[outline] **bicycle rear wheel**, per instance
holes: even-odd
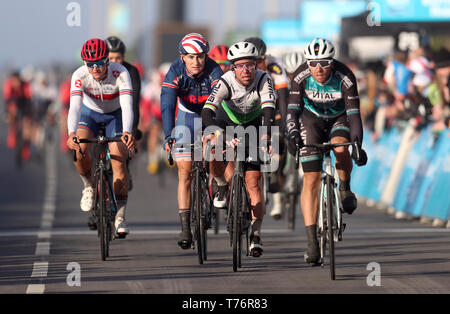
[[[326,208],[327,230],[327,241],[329,244],[329,248],[330,270],[330,275],[332,280],[335,280],[335,251],[334,240],[333,217],[334,212],[333,203],[333,183],[328,175],[327,177],[326,182],[326,195],[327,201]]]

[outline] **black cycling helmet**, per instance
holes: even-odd
[[[112,36],[110,36],[105,40],[108,46],[110,52],[118,52],[125,55],[126,47],[122,40],[121,41],[118,37]]]
[[[267,48],[266,45],[262,39],[258,37],[250,37],[242,41],[246,42],[250,42],[251,43],[257,48],[258,52],[258,58],[261,58],[265,56]]]

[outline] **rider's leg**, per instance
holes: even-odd
[[[317,225],[318,203],[318,192],[320,185],[321,171],[315,171],[311,172],[305,172],[303,180],[303,186],[301,196],[301,204],[305,225],[308,247],[304,256],[306,263],[315,264],[319,261],[320,254],[317,236]]]
[[[76,151],[76,160],[74,164],[80,176],[84,186],[82,193],[82,198],[80,204],[81,209],[86,212],[90,211],[94,205],[94,181],[91,174],[91,161],[89,151],[90,144],[85,143],[81,143],[80,148],[84,156],[78,151]],[[77,135],[80,139],[92,137],[92,133],[88,129],[80,128],[77,131]]]
[[[250,239],[251,243],[250,249],[251,253],[254,257],[259,257],[263,251],[262,247],[261,238],[261,228],[263,219],[265,212],[265,208],[262,195],[260,182],[261,176],[261,171],[256,171],[251,170],[245,172],[245,179],[247,190],[249,194],[250,202],[250,207],[252,215],[252,220],[251,227],[252,227]]]
[[[126,166],[126,162],[128,155],[127,149],[124,143],[121,142],[117,143],[113,143],[109,144],[110,153],[111,157],[111,164],[113,172],[114,192],[117,200],[118,206],[118,211],[115,217],[120,217],[125,218],[125,213],[128,195],[128,172]]]
[[[181,230],[178,243],[181,248],[186,249],[190,248],[192,241],[192,237],[190,225],[191,203],[191,187],[192,177],[191,173],[192,169],[192,162],[189,157],[189,159],[184,159],[178,158],[176,163],[178,168],[178,203],[179,213],[181,225]]]
[[[210,172],[212,179],[211,183],[211,187],[212,193],[214,197],[213,202],[214,207],[219,208],[226,208],[227,204],[228,188],[228,183],[231,179],[231,176],[226,175],[230,173],[229,169],[233,166],[229,163],[227,164],[220,160],[221,155],[216,154],[217,150],[213,148],[210,155]],[[211,145],[216,145],[218,141],[213,140]]]
[[[89,153],[90,144],[85,143],[81,143],[80,148],[84,156],[78,151],[76,151],[76,160],[74,164],[77,170],[81,177],[85,187],[89,186],[93,187],[94,183],[91,176],[91,161]],[[91,132],[87,129],[79,128],[76,134],[81,139],[85,139],[93,136]]]
[[[315,225],[317,223],[318,205],[318,192],[320,185],[321,171],[317,171],[313,172],[304,172],[303,185],[301,195],[301,203],[302,211],[304,219],[305,226]]]
[[[349,214],[352,214],[357,207],[357,201],[356,197],[352,191],[351,193],[350,181],[353,165],[348,148],[349,147],[338,147],[333,150],[336,158],[335,166],[340,180],[339,191],[340,189],[341,199],[344,211]],[[348,138],[339,136],[331,138],[331,143],[344,143],[349,141]]]
[[[335,166],[339,176],[341,184],[346,181],[349,182],[353,165],[348,148],[349,147],[338,147],[334,149],[334,153],[336,158]],[[347,138],[339,136],[340,137],[333,137],[330,142],[334,144],[340,143],[344,143],[349,142]]]

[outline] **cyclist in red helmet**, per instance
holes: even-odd
[[[231,64],[229,60],[227,58],[228,47],[224,45],[217,45],[213,47],[212,47],[209,53],[209,57],[215,61],[221,68],[224,73],[225,73],[231,69]]]
[[[122,143],[110,143],[111,164],[113,169],[114,191],[116,195],[118,207],[118,212],[116,216],[115,226],[117,235],[123,239],[129,232],[125,220],[125,211],[128,195],[128,174],[126,168],[126,162],[128,155],[127,148],[131,151],[136,143],[132,134],[133,118],[132,97],[133,93],[130,76],[125,67],[117,63],[110,62],[108,58],[109,49],[105,41],[98,39],[90,39],[83,45],[81,56],[85,64],[76,70],[72,76],[71,87],[70,107],[68,117],[68,128],[69,138],[66,145],[77,152],[77,159],[75,166],[80,175],[84,185],[83,195],[80,204],[82,211],[89,212],[94,206],[94,184],[91,174],[91,163],[89,155],[89,144],[77,144],[79,139],[97,136],[100,123],[106,123],[106,137],[121,137]],[[97,226],[90,220],[89,226],[92,230]],[[78,152],[80,147],[85,156]]]

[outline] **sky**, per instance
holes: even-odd
[[[0,66],[7,64],[11,67],[22,67],[26,64],[46,64],[56,61],[64,63],[76,63],[80,49],[84,42],[92,36],[104,38],[109,35],[104,29],[99,29],[98,24],[102,23],[106,24],[105,18],[106,14],[105,4],[113,0],[78,0],[74,1],[68,0],[40,0],[36,1],[24,0],[16,0],[12,1],[2,1],[2,10],[0,10],[0,34],[3,42],[0,51]],[[158,1],[140,1],[145,9],[141,13],[140,26],[151,25],[151,20],[155,21],[156,11],[151,9]],[[80,25],[68,26],[67,17],[76,10],[67,10],[68,4],[72,2],[79,3]],[[127,38],[123,38],[125,42],[132,44]]]
[[[2,49],[0,49],[0,66],[17,67],[21,68],[28,64],[48,64],[55,61],[65,63],[75,63],[82,45],[90,36],[105,37],[109,35],[106,30],[107,5],[116,2],[123,2],[128,3],[138,12],[139,16],[133,15],[130,24],[130,35],[123,39],[128,46],[132,44],[135,38],[139,33],[144,32],[144,40],[149,40],[148,46],[151,46],[151,33],[158,20],[159,4],[157,0],[37,0],[15,0],[13,1],[2,1],[2,8],[0,12],[0,33],[2,40]],[[298,0],[185,0],[185,21],[195,26],[208,26],[211,30],[211,41],[215,43],[225,39],[226,32],[231,28],[238,29],[249,29],[258,32],[260,25],[264,18],[274,13],[284,17],[294,17],[298,15]],[[80,13],[80,26],[70,27],[67,23],[67,18],[73,11],[67,11],[67,5],[72,2],[79,3]],[[226,11],[235,13],[226,16]],[[152,54],[150,49],[146,54]]]

